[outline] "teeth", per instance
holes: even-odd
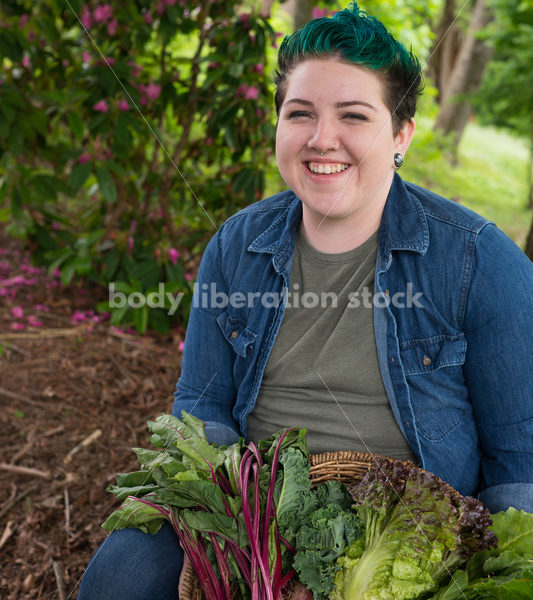
[[[340,163],[330,164],[317,163],[309,162],[308,165],[309,168],[312,172],[320,174],[332,174],[339,173],[343,171],[349,167],[349,165]]]

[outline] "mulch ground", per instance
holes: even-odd
[[[102,297],[101,291],[62,287],[57,277],[50,277],[30,264],[29,257],[20,243],[8,237],[0,230],[0,565],[0,597],[7,600],[44,599],[74,600],[85,568],[91,556],[107,534],[99,525],[120,503],[104,489],[113,482],[116,473],[136,470],[138,465],[131,448],[137,446],[149,447],[146,421],[170,410],[181,357],[178,349],[182,334],[140,336],[115,329],[105,320],[100,320],[90,311]]]

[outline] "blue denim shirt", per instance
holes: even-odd
[[[437,474],[463,494],[478,495],[493,513],[511,506],[533,512],[533,368],[532,318],[533,265],[521,250],[491,222],[465,208],[417,186],[405,182],[396,173],[382,216],[375,273],[374,326],[381,375],[395,418],[422,467]],[[211,441],[228,444],[240,435],[246,436],[246,416],[253,410],[266,364],[282,320],[289,281],[296,232],[301,220],[301,201],[290,190],[248,206],[226,221],[208,244],[200,268],[187,331],[181,374],[178,382],[173,411],[178,417],[184,409],[204,420]]]

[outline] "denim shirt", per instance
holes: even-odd
[[[511,506],[533,512],[533,363],[532,322],[533,264],[506,235],[486,219],[459,205],[403,180],[395,174],[381,220],[373,302],[375,336],[382,378],[395,418],[421,466],[443,478],[462,494],[477,495],[493,513]],[[173,411],[179,417],[183,409],[206,421],[206,431],[210,441],[227,444],[246,434],[246,416],[253,410],[266,364],[282,320],[288,288],[296,232],[301,220],[301,201],[290,190],[248,206],[227,220],[209,242],[200,267],[186,336],[181,375],[178,382]]]

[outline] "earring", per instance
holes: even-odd
[[[393,158],[394,164],[394,165],[396,168],[400,168],[402,165],[404,161],[404,159],[401,153],[397,152],[398,153],[395,153]]]

